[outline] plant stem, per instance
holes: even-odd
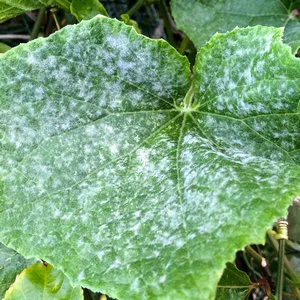
[[[294,270],[288,259],[287,259],[285,255],[284,260],[285,269],[287,273],[292,280],[297,280],[299,276],[297,274]],[[276,234],[273,230],[269,230],[268,232],[268,236],[274,247],[278,252],[279,250],[279,245],[278,241],[274,238],[275,233]]]
[[[180,54],[184,54],[184,53],[188,46],[190,42],[190,40],[186,34],[184,38],[182,41],[180,46],[179,51]]]
[[[183,106],[185,110],[190,110],[191,108],[194,95],[194,80],[193,80],[191,85],[183,101]]]
[[[160,0],[158,3],[160,12],[162,16],[164,23],[164,25],[169,43],[173,46],[175,46],[175,43],[173,35],[172,27],[168,12],[166,5],[164,0]]]
[[[130,17],[136,13],[136,11],[138,11],[144,4],[145,0],[138,0],[129,10],[126,14],[128,14]]]
[[[39,11],[37,19],[34,25],[30,40],[32,40],[36,39],[39,35],[40,30],[42,23],[44,19],[44,16],[46,11],[46,7],[42,8]]]
[[[26,40],[30,40],[31,36],[30,35],[18,34],[0,34],[0,40],[4,40],[17,39]]]
[[[286,256],[284,256],[284,265],[285,271],[291,279],[291,280],[296,281],[297,281],[299,277],[293,268]],[[268,230],[268,237],[276,250],[279,251],[279,244],[277,240],[274,237],[276,233],[272,230]],[[300,299],[300,291],[298,288],[294,287],[291,284],[291,287],[293,291],[297,298],[298,299]]]
[[[276,298],[277,300],[281,300],[282,299],[283,283],[284,277],[283,279],[284,271],[284,263],[285,245],[285,240],[280,238],[279,243],[278,262],[278,268],[276,284]]]
[[[265,258],[258,254],[252,247],[248,245],[248,246],[245,247],[245,251],[249,254],[260,263],[262,264],[265,260]]]
[[[58,10],[54,7],[50,9],[51,12],[57,28],[59,30],[61,29],[60,25],[56,16],[56,11]]]

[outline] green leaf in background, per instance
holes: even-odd
[[[78,0],[73,0],[70,7],[71,13],[76,17],[78,21],[91,19],[96,16],[96,15],[101,14],[105,16],[109,16],[106,10],[102,4],[97,0],[84,0],[86,1]]]
[[[137,33],[141,33],[141,31],[138,24],[135,20],[130,19],[130,16],[127,14],[122,14],[121,17],[122,21],[127,25],[133,26],[137,32]]]
[[[262,25],[280,27],[284,26],[292,16],[291,11],[296,4],[296,0],[285,0],[283,1],[273,0],[189,0],[171,0],[172,13],[178,28],[184,31],[198,48],[202,46],[217,32],[226,32],[234,29],[236,26],[243,27],[258,25]],[[290,31],[288,40],[295,40],[295,39]]]
[[[12,48],[4,43],[1,43],[0,41],[0,55],[6,52]]]
[[[299,19],[293,19],[295,20],[290,20],[285,27],[284,35],[283,39],[284,43],[288,44],[292,49],[292,52],[295,54],[300,46],[300,23]]]
[[[231,263],[226,263],[226,267],[220,280],[218,284],[217,292],[215,300],[229,300],[246,299],[251,291],[255,286],[251,281],[248,275],[244,272],[239,270],[235,265]]]
[[[288,223],[289,221],[288,233],[289,239],[295,242],[300,244],[300,234],[299,236],[300,228],[300,197],[296,197],[298,198],[293,202],[293,205],[289,208]],[[300,249],[297,250],[300,252]]]
[[[102,17],[64,28],[47,39],[40,39],[13,49],[0,58],[0,108],[1,132],[0,163],[1,191],[0,240],[24,254],[43,258],[65,272],[72,282],[120,299],[212,299],[226,262],[233,259],[235,251],[250,243],[264,241],[265,231],[276,217],[285,215],[287,206],[300,191],[300,166],[295,162],[299,141],[299,112],[298,114],[300,62],[291,55],[289,47],[281,44],[281,29],[259,27],[237,30],[224,35],[217,35],[198,53],[195,70],[195,98],[192,104],[192,89],[187,93],[190,82],[189,62],[163,40],[154,41],[137,34],[133,28],[115,20]]]
[[[70,4],[68,0],[2,0],[4,1],[0,1],[0,22],[2,22],[28,11],[34,10],[47,6],[51,4],[55,4],[64,9],[68,11],[69,9]]]
[[[33,264],[28,268],[24,270],[21,274],[17,276],[16,280],[6,293],[4,299],[5,300],[41,299],[46,300],[64,300],[68,299],[73,300],[83,300],[83,292],[81,287],[72,287],[67,279],[62,272],[55,269],[50,265],[38,264]]]
[[[16,276],[32,263],[36,262],[36,260],[32,259],[27,260],[21,255],[15,251],[11,249],[6,247],[0,243],[0,299],[3,298],[6,291],[15,280]]]

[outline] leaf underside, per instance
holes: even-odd
[[[285,26],[292,16],[291,12],[294,6],[297,1],[293,0],[285,0],[281,1],[275,0],[254,0],[250,1],[246,0],[171,0],[172,11],[177,27],[185,32],[193,42],[197,48],[201,47],[217,32],[225,32],[233,30],[237,26],[242,27],[260,25],[279,27]],[[287,33],[287,42],[293,41],[293,44],[298,47],[300,46],[296,31],[289,30]],[[298,26],[294,24],[293,26]]]
[[[300,191],[299,110],[298,112],[300,62],[290,54],[290,48],[281,44],[281,29],[262,27],[239,29],[224,35],[216,35],[198,54],[195,67],[195,97],[191,105],[183,99],[191,83],[188,61],[162,40],[154,41],[137,34],[135,30],[115,20],[104,18],[95,18],[75,26],[69,26],[46,39],[39,39],[11,50],[0,58],[0,165],[1,191],[0,240],[24,255],[40,257],[62,270],[74,284],[101,291],[119,299],[212,299],[226,261],[231,260],[235,251],[247,244],[263,242],[265,231],[278,216],[285,215],[287,206]]]

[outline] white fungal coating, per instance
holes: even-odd
[[[198,53],[195,69],[195,98],[188,110],[182,101],[190,85],[189,63],[165,42],[151,40],[136,34],[134,30],[115,20],[104,18],[97,18],[72,27],[68,27],[44,40],[40,39],[17,48],[0,58],[0,199],[1,205],[0,240],[27,255],[38,256],[61,268],[74,283],[123,299],[212,299],[225,262],[232,257],[235,251],[251,241],[263,241],[265,227],[284,211],[291,196],[299,192],[299,162],[296,155],[299,145],[299,116],[297,112],[299,89],[299,70],[293,66],[296,62],[281,43],[278,29],[259,27],[237,30],[225,35],[218,35]],[[257,226],[250,231],[254,222]]]

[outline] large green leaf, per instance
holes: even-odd
[[[68,280],[61,271],[54,269],[51,265],[37,264],[33,264],[28,268],[23,271],[20,275],[18,275],[15,282],[5,294],[4,300],[23,300],[27,299],[56,300],[64,300],[68,299],[73,300],[83,300],[83,293],[81,287],[77,287],[73,288],[70,284]]]
[[[182,101],[190,83],[189,62],[164,41],[154,41],[137,34],[135,30],[115,20],[104,18],[95,18],[66,28],[46,39],[40,39],[13,49],[0,57],[0,118],[1,122],[0,173],[2,180],[0,227],[0,240],[27,256],[32,255],[42,258],[63,270],[73,282],[121,299],[184,299],[188,298],[212,299],[226,261],[233,259],[235,250],[251,242],[263,242],[266,230],[277,216],[286,215],[286,207],[300,191],[299,142],[299,117],[298,113],[300,61],[292,56],[288,47],[281,44],[281,30],[259,27],[233,31],[225,35],[217,35],[198,53],[195,71],[195,98],[192,104],[192,89]]]
[[[172,8],[172,13],[175,19],[178,28],[183,30],[191,39],[194,43],[196,47],[201,47],[217,32],[226,32],[232,30],[237,26],[242,27],[258,25],[262,25],[280,27],[285,25],[291,17],[291,12],[297,1],[293,0],[285,0],[281,1],[277,0],[193,0],[172,0],[171,4]],[[290,34],[296,34],[296,32],[289,32],[290,39],[294,39]]]
[[[15,251],[11,249],[6,247],[2,244],[0,242],[0,299],[2,299],[6,291],[15,280],[16,276],[23,271],[24,268],[35,262],[35,260],[33,259],[27,260],[21,255]]]
[[[56,4],[66,10],[69,10],[70,5],[68,0],[0,0],[0,22],[7,20],[25,12],[38,9],[47,6],[51,4]]]

